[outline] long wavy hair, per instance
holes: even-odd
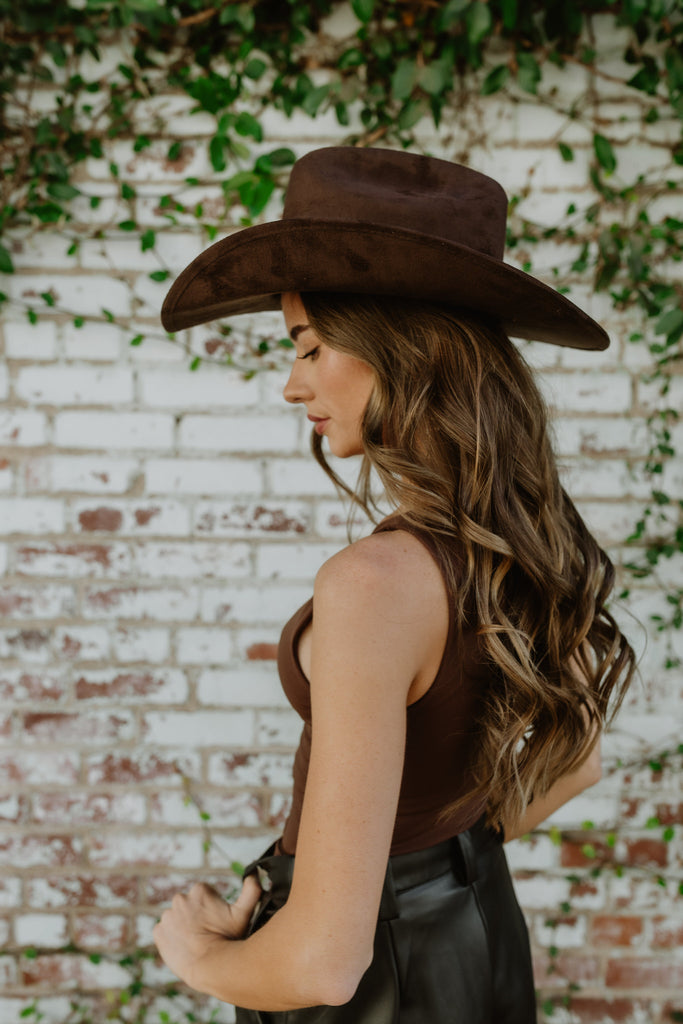
[[[443,555],[449,591],[460,628],[475,630],[491,682],[481,697],[474,775],[475,787],[465,799],[482,798],[490,824],[518,820],[535,794],[542,796],[559,777],[577,768],[589,754],[599,730],[618,708],[634,672],[635,655],[605,605],[614,583],[614,566],[590,533],[559,480],[548,429],[546,408],[529,366],[496,322],[445,306],[385,297],[308,293],[301,296],[311,326],[326,345],[365,361],[374,371],[375,383],[362,423],[363,457],[356,490],[349,488],[326,462],[319,434],[311,435],[314,456],[331,479],[373,518],[372,471],[376,472],[386,499],[414,526],[429,531]]]

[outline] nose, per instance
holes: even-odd
[[[300,359],[296,359],[293,365],[288,379],[283,389],[283,395],[286,401],[292,403],[300,403],[309,401],[312,397],[312,391],[310,386],[307,381],[304,360]]]

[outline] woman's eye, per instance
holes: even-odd
[[[317,353],[320,347],[316,346],[308,352],[299,358],[303,360],[314,357]]]

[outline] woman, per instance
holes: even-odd
[[[296,355],[284,398],[307,408],[315,456],[332,476],[321,449],[324,436],[334,456],[364,456],[355,500],[369,508],[369,470],[374,470],[394,511],[371,534],[332,557],[317,574],[313,597],[284,628],[278,660],[282,683],[305,724],[295,762],[293,807],[280,841],[248,869],[241,894],[231,907],[203,884],[176,898],[154,931],[164,961],[190,986],[238,1006],[237,1021],[342,1024],[532,1024],[535,1008],[528,940],[502,852],[502,841],[524,833],[599,777],[599,735],[611,705],[617,707],[633,672],[633,653],[605,608],[614,571],[559,484],[541,399],[528,368],[506,334],[585,348],[606,348],[605,331],[565,298],[502,261],[507,199],[499,185],[481,174],[443,161],[391,151],[332,148],[313,152],[294,165],[282,221],[241,231],[211,247],[183,272],[167,297],[161,317],[169,331],[230,314],[281,306]]]

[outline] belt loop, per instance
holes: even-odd
[[[477,879],[476,851],[469,830],[468,830],[453,837],[455,859],[459,860],[460,871],[455,874],[464,873],[463,884],[470,885]]]
[[[380,921],[386,921],[398,918],[400,914],[398,902],[393,876],[391,861],[389,859],[387,867],[381,897],[379,912],[378,916]]]

